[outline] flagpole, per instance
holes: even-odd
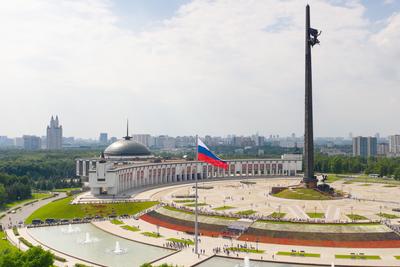
[[[195,182],[195,253],[199,255],[198,250],[198,180],[197,169],[196,167]],[[196,135],[196,153],[195,157],[196,163],[198,160],[198,135]]]

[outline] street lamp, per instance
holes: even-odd
[[[159,230],[160,226],[158,224],[156,225],[157,229],[157,236],[160,236]]]
[[[315,205],[314,210],[314,215],[316,218],[316,211],[317,207]]]

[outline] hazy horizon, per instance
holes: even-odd
[[[306,2],[311,4],[311,26],[322,30],[321,45],[313,48],[314,136],[324,136],[373,135],[378,132],[383,136],[400,133],[395,114],[400,114],[400,1],[338,0],[237,1],[173,0],[166,2],[159,0],[138,1],[110,0],[78,1],[20,0],[0,2],[0,30],[2,38],[0,45],[0,84],[2,100],[0,107],[0,134],[14,137],[26,134],[43,135],[52,115],[58,115],[66,137],[97,138],[100,132],[107,132],[109,136],[122,137],[126,131],[126,119],[130,118],[130,133],[181,135],[249,135],[257,133],[266,136],[278,134],[285,136],[294,133],[298,136],[303,135],[304,114],[304,14]]]

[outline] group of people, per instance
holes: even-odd
[[[163,247],[175,249],[181,250],[185,248],[189,247],[189,242],[183,242],[169,241],[171,242],[167,242],[163,244]],[[189,239],[188,241],[190,241]]]

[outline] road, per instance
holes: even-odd
[[[66,196],[66,193],[61,192],[58,196],[47,199],[37,201],[37,202],[27,205],[26,206],[20,205],[20,209],[16,210],[16,213],[10,213],[6,214],[6,216],[1,219],[0,220],[0,225],[2,225],[4,229],[5,228],[10,228],[14,225],[18,225],[19,222],[24,222],[27,217],[31,214],[37,209],[55,200],[56,199],[62,198]]]

